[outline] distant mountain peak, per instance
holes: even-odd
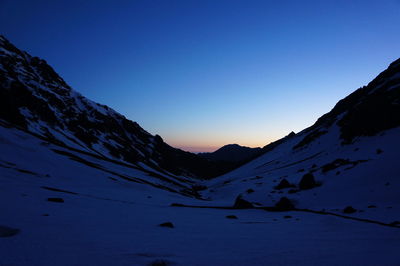
[[[210,153],[200,153],[199,155],[204,158],[214,161],[222,161],[227,162],[242,163],[251,159],[260,154],[262,148],[252,148],[244,146],[237,144],[228,144],[223,146],[215,151]]]

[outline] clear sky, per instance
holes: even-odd
[[[314,123],[317,118],[331,109],[337,101],[359,87],[365,85],[400,55],[400,0],[320,1],[193,0],[171,1],[167,0],[125,1],[32,0],[28,1],[0,0],[0,33],[20,48],[47,60],[72,87],[90,99],[108,105],[138,123],[151,134],[160,134],[170,145],[192,151],[209,151],[231,142],[249,146],[263,146],[293,131],[297,132]]]

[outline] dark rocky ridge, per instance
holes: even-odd
[[[301,141],[292,148],[297,150],[307,145],[326,133],[328,128],[335,124],[340,128],[340,137],[343,144],[352,143],[357,137],[366,136],[373,136],[378,134],[383,131],[400,126],[400,59],[398,59],[390,64],[388,68],[381,73],[366,86],[360,88],[338,102],[332,110],[318,119],[315,124],[305,130],[307,133]]]
[[[20,50],[0,35],[0,119],[7,122],[13,126],[37,135],[50,142],[92,153],[107,158],[141,166],[142,163],[162,173],[201,178],[209,178],[217,176],[233,168],[217,162],[210,161],[188,152],[173,148],[164,142],[160,136],[153,136],[140,127],[137,123],[127,119],[107,106],[90,101],[72,89],[45,61]]]
[[[207,153],[199,153],[198,155],[204,158],[215,161],[219,161],[239,163],[247,161],[252,159],[260,154],[262,149],[260,148],[252,148],[243,146],[236,144],[229,144],[224,146],[213,152]]]

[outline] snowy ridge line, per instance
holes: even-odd
[[[285,211],[278,209],[275,207],[270,207],[266,206],[247,208],[241,208],[230,206],[213,206],[189,205],[177,203],[173,203],[169,205],[173,207],[196,208],[209,209],[213,209],[236,210],[242,210],[249,209],[262,210],[270,212],[288,212],[292,211],[312,213],[316,214],[325,215],[329,215],[338,217],[346,219],[352,220],[369,223],[400,229],[396,222],[388,223],[383,222],[375,220],[360,218],[349,216],[323,211],[319,211],[307,209],[301,209],[295,208]]]

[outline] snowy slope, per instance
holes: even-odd
[[[220,204],[231,204],[240,193],[249,201],[264,206],[273,206],[283,197],[290,198],[297,208],[327,211],[342,214],[345,207],[350,206],[357,210],[350,216],[379,220],[388,223],[400,221],[400,163],[400,60],[397,60],[368,85],[356,91],[341,101],[328,113],[322,117],[312,126],[272,147],[268,152],[244,166],[207,183],[209,189],[202,194]],[[300,189],[299,185],[302,178],[308,173],[312,173],[317,186],[310,189]],[[279,189],[279,184],[285,178],[291,186]]]
[[[165,184],[169,188],[181,189],[180,183],[172,185],[167,181],[148,176],[141,171],[50,144],[20,130],[0,128],[0,246],[0,265],[140,265],[336,265],[398,265],[399,258],[398,247],[400,236],[400,229],[315,214],[291,212],[267,212],[262,210],[202,209],[170,207],[170,203],[176,202],[193,205],[205,203],[169,190],[156,188]],[[175,228],[159,227],[164,222],[172,222]],[[3,237],[6,230],[14,230],[14,236]],[[152,185],[135,182],[142,179],[151,180]],[[64,202],[50,202],[47,198],[61,198]],[[53,150],[61,150],[71,153],[67,156]],[[226,219],[226,215],[235,215],[238,219]]]

